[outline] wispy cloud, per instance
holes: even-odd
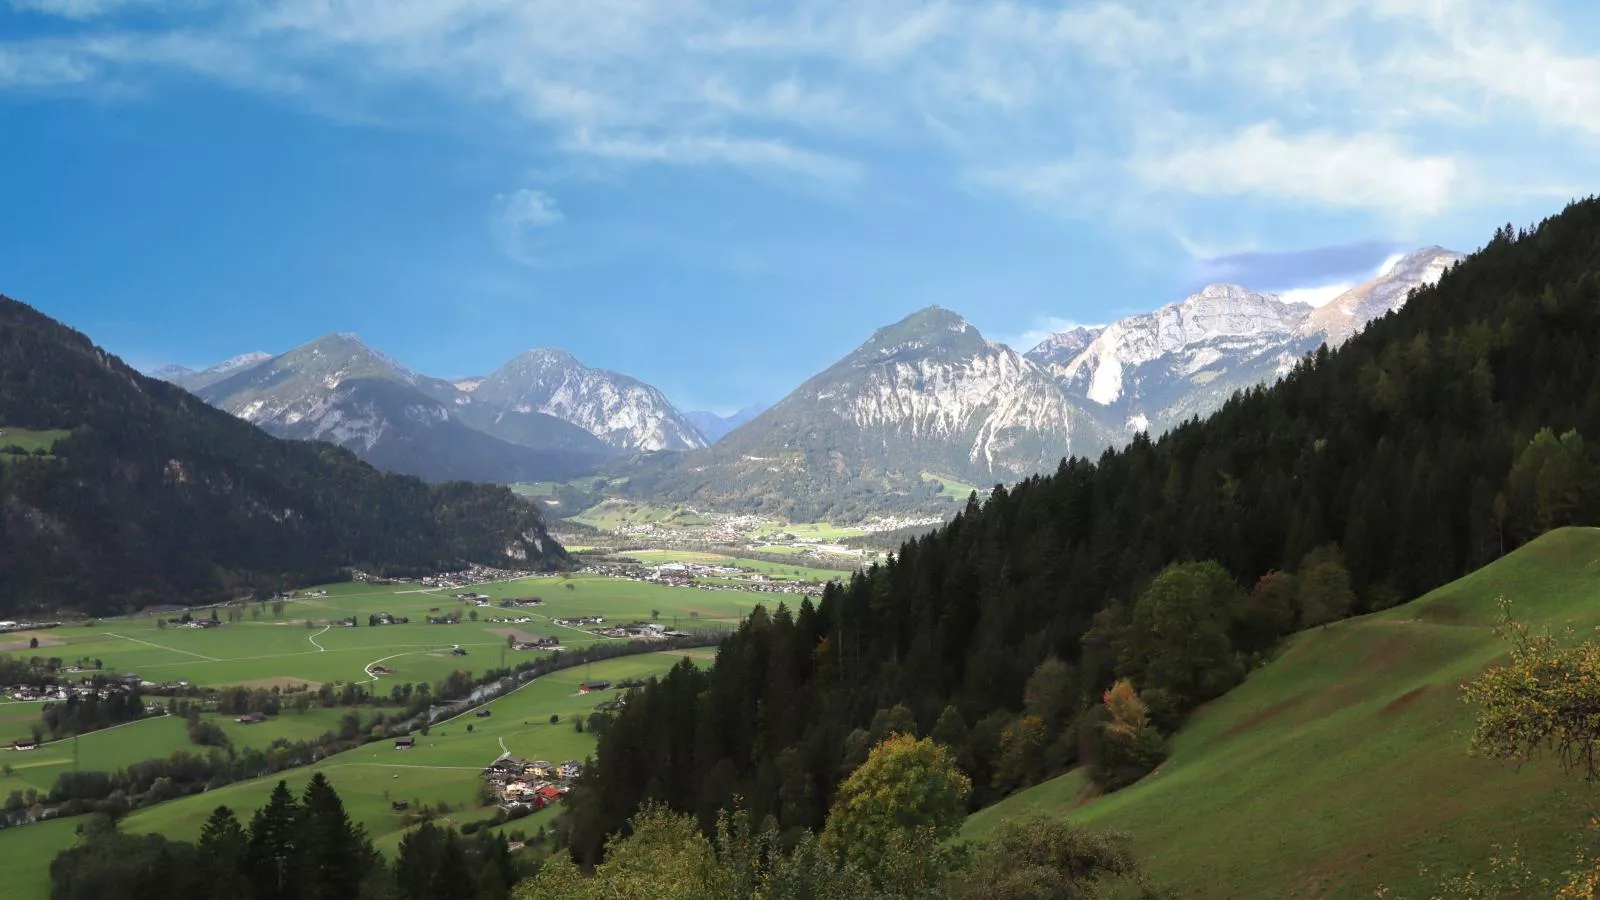
[[[594,165],[719,168],[833,186],[865,181],[911,164],[977,190],[1062,214],[1237,244],[1246,237],[1218,223],[1217,206],[1365,217],[1375,224],[1415,225],[1509,198],[1564,197],[1599,174],[1593,151],[1600,132],[1600,68],[1599,13],[1549,0],[1510,5],[1491,0],[1092,0],[1083,4],[1016,0],[803,0],[761,7],[711,0],[267,0],[249,4],[137,4],[137,0],[14,0],[14,7],[62,19],[46,36],[0,41],[0,89],[25,90],[174,71],[274,93],[411,111],[437,100],[435,108],[529,125],[539,146]],[[1540,164],[1531,168],[1518,129],[1538,128]]]
[[[497,243],[508,257],[522,265],[535,266],[544,264],[547,260],[541,253],[543,242],[542,231],[565,221],[565,217],[553,198],[539,190],[524,188],[495,198],[495,213],[492,230]]]

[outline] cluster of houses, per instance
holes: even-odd
[[[351,572],[354,581],[380,585],[417,583],[431,588],[461,588],[483,583],[528,577],[538,574],[530,571],[502,569],[487,566],[474,565],[462,570],[417,578],[387,577],[361,571]]]
[[[76,683],[59,683],[42,686],[24,685],[7,686],[1,689],[8,698],[18,701],[64,701],[74,697],[83,698],[91,695],[103,700],[117,693],[124,693],[143,684],[135,674],[130,680],[126,677],[102,682],[99,686],[87,681]]]
[[[628,624],[593,630],[595,634],[607,637],[649,640],[664,640],[674,637],[687,637],[688,633],[669,629],[667,626],[656,623],[635,622]]]
[[[819,586],[810,582],[775,579],[763,574],[736,567],[703,565],[690,563],[670,563],[654,566],[645,566],[638,564],[597,563],[585,567],[582,572],[657,585],[705,590],[736,590],[749,592],[815,595]],[[700,580],[709,577],[720,577],[725,579],[737,575],[737,582],[710,583]]]
[[[39,630],[59,627],[60,622],[22,622],[8,620],[0,622],[0,633],[29,630]]]
[[[525,761],[506,757],[496,761],[483,771],[483,777],[501,799],[500,805],[509,812],[538,810],[560,801],[569,790],[572,782],[582,776],[584,766],[576,760],[570,760],[558,766],[543,760]]]
[[[509,598],[502,599],[498,604],[502,607],[510,608],[519,607],[535,607],[542,606],[544,602],[542,598],[535,596],[533,597]]]
[[[567,627],[581,627],[589,625],[604,625],[604,616],[589,616],[591,617],[559,618],[553,620],[556,625]]]
[[[522,651],[556,651],[562,649],[558,639],[548,636],[540,636],[530,640],[516,640],[511,645],[512,649]]]

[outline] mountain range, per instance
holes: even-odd
[[[1177,303],[1102,327],[1078,328],[1051,336],[1026,355],[1060,379],[1074,398],[1107,427],[1127,436],[1141,430],[1157,436],[1180,422],[1216,410],[1233,392],[1280,378],[1300,358],[1323,343],[1336,347],[1374,319],[1400,308],[1414,288],[1433,284],[1462,255],[1439,247],[1426,247],[1407,254],[1373,279],[1341,294],[1322,307],[1314,307],[1230,284],[1213,284]]]
[[[331,441],[382,468],[433,480],[558,481],[599,471],[628,478],[626,492],[642,500],[691,502],[711,508],[752,509],[801,518],[861,518],[875,513],[948,509],[953,485],[992,485],[1051,470],[1067,455],[1094,457],[1144,431],[1154,435],[1218,408],[1237,391],[1274,381],[1320,344],[1339,345],[1371,321],[1401,307],[1415,288],[1434,283],[1461,255],[1427,246],[1400,258],[1376,277],[1317,308],[1232,284],[1214,284],[1154,312],[1053,334],[1026,353],[986,339],[959,314],[933,306],[877,331],[869,340],[770,408],[752,407],[728,417],[677,410],[661,391],[630,376],[586,366],[563,350],[531,349],[485,376],[447,380],[420,375],[347,334],[332,334],[277,356],[252,352],[200,371],[170,368],[157,374],[277,436]]]
[[[346,448],[380,468],[436,481],[467,480],[504,483],[566,479],[594,472],[604,461],[630,452],[695,449],[707,445],[700,433],[657,389],[624,375],[586,367],[562,350],[529,350],[486,376],[447,380],[420,375],[350,334],[330,334],[282,354],[250,353],[198,372],[168,368],[156,373],[205,400],[280,437],[327,441]]]

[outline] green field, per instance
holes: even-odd
[[[415,585],[376,586],[359,583],[329,585],[327,597],[297,599],[286,603],[281,618],[254,604],[235,609],[245,617],[229,624],[226,608],[218,613],[225,624],[217,628],[157,627],[157,617],[144,616],[63,627],[43,632],[40,649],[14,651],[32,655],[100,659],[106,672],[134,672],[155,683],[183,679],[204,687],[237,684],[260,686],[372,681],[366,667],[379,662],[394,673],[379,676],[373,690],[386,694],[390,683],[440,680],[458,668],[473,672],[532,659],[536,654],[506,649],[508,633],[555,636],[569,649],[608,640],[583,630],[554,625],[553,619],[599,615],[609,622],[648,621],[656,611],[663,622],[677,621],[680,627],[730,627],[768,596],[736,591],[709,591],[665,586],[594,575],[575,575],[570,578],[538,577],[457,590],[423,591]],[[538,608],[478,607],[452,599],[455,593],[469,591],[494,598],[540,596],[546,604]],[[25,713],[0,704],[0,733],[26,734]],[[411,618],[410,624],[370,627],[366,617],[380,611]],[[460,612],[464,621],[454,625],[428,625],[423,622],[433,609],[437,613]],[[474,610],[481,619],[529,616],[532,622],[517,624],[469,620]],[[358,627],[329,626],[329,622],[354,614]],[[829,577],[838,573],[800,569],[806,576]],[[456,645],[468,651],[464,657],[451,653]]]
[[[1473,711],[1460,700],[1458,686],[1506,654],[1506,646],[1492,632],[1497,596],[1512,600],[1517,617],[1539,625],[1575,624],[1583,634],[1600,624],[1600,529],[1565,529],[1545,536],[1496,563],[1399,608],[1301,633],[1290,640],[1277,659],[1251,675],[1244,685],[1200,710],[1176,736],[1169,761],[1145,780],[1116,794],[1090,799],[1076,771],[970,816],[963,835],[982,838],[1000,821],[1029,809],[1070,810],[1075,821],[1131,832],[1138,855],[1155,879],[1186,897],[1369,897],[1379,883],[1398,889],[1401,896],[1419,895],[1442,874],[1483,868],[1493,845],[1520,842],[1524,853],[1541,872],[1559,873],[1572,861],[1574,843],[1600,802],[1600,794],[1546,759],[1520,767],[1467,755]]]
[[[961,482],[943,475],[923,471],[920,478],[925,482],[938,482],[942,487],[940,495],[953,500],[964,502],[973,492],[979,492],[982,497],[982,490],[973,485]]]
[[[70,432],[66,430],[32,430],[0,426],[0,462],[11,455],[3,452],[10,448],[19,447],[25,452],[30,453],[41,450],[47,453],[53,450],[56,441],[67,436]]]
[[[481,770],[506,750],[520,757],[559,761],[591,755],[596,741],[589,733],[575,732],[570,721],[612,697],[614,692],[577,693],[583,680],[655,677],[687,657],[702,666],[711,663],[712,650],[689,650],[631,656],[551,673],[485,705],[492,715],[483,719],[470,712],[433,726],[412,750],[397,750],[386,740],[332,756],[318,765],[232,785],[135,811],[121,823],[130,832],[156,832],[179,839],[194,839],[209,813],[221,804],[231,806],[244,817],[265,802],[272,787],[282,778],[298,791],[315,770],[325,771],[352,814],[391,860],[406,829],[390,805],[397,799],[436,805],[443,801],[458,808],[446,818],[456,824],[487,817],[493,810],[475,805]],[[30,898],[45,896],[50,858],[73,842],[75,821],[54,821],[0,831],[0,877],[5,877],[5,897]],[[130,725],[82,738],[82,769],[91,769],[91,738],[104,737],[102,749],[92,761],[104,769],[124,762],[114,749],[118,735],[140,735],[126,755],[129,760],[146,758],[132,751],[164,756],[160,743],[172,729],[181,737],[184,723],[173,718]],[[529,832],[550,823],[554,810],[509,825]],[[6,756],[20,758],[46,754],[48,749]],[[548,721],[553,713],[561,718],[555,725]],[[242,728],[268,729],[271,723]]]

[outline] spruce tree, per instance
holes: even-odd
[[[297,878],[300,870],[296,853],[299,843],[299,808],[285,781],[280,780],[270,795],[268,803],[257,811],[252,819],[246,855],[246,872],[255,900],[289,900],[300,896]]]
[[[338,900],[356,896],[363,880],[374,861],[374,852],[362,828],[352,823],[338,795],[324,774],[319,771],[308,782],[299,812],[301,846],[299,852],[303,896],[312,900]]]

